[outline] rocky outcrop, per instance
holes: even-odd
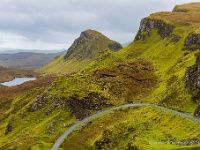
[[[173,33],[172,38],[170,41],[175,44],[181,39],[181,37],[175,34],[174,35]]]
[[[28,109],[29,112],[33,112],[46,107],[49,108],[44,111],[46,116],[50,115],[52,112],[60,107],[65,108],[71,112],[71,114],[75,115],[77,119],[82,119],[89,115],[91,112],[101,110],[106,107],[111,106],[113,106],[111,104],[107,104],[107,99],[102,95],[95,92],[89,92],[88,95],[80,99],[78,96],[78,95],[75,94],[67,98],[65,97],[55,97],[51,95],[49,95],[43,94],[45,95],[35,97],[34,101],[33,102]]]
[[[100,110],[104,107],[107,106],[111,106],[106,104],[107,100],[106,98],[99,94],[94,92],[92,92],[87,95],[89,96],[84,97],[80,100],[77,95],[71,96],[68,101],[67,99],[65,106],[66,105],[71,112],[75,115],[77,119],[82,119],[87,116],[88,116],[91,111],[94,110]]]
[[[198,103],[199,103],[199,104],[196,108],[194,112],[194,116],[200,116],[200,60],[200,56],[197,56],[197,57],[195,65],[191,66],[192,67],[187,68],[185,75],[186,88],[187,87],[188,87],[193,96],[193,100]]]
[[[199,90],[200,88],[200,56],[197,56],[196,62],[195,65],[192,66],[187,68],[185,75],[186,87],[189,87],[192,91],[197,90]]]
[[[92,35],[85,31],[83,31],[83,33],[82,31],[80,36],[90,39],[94,38],[93,37]]]
[[[200,102],[199,104],[196,108],[194,112],[194,116],[200,116]]]
[[[158,33],[162,39],[169,36],[172,32],[174,28],[174,26],[168,24],[161,20],[155,20],[147,18],[146,18],[141,21],[139,30],[135,38],[135,41],[139,40],[143,40],[145,39],[145,35],[141,33],[147,32],[146,33],[148,34],[146,35],[150,35],[151,30],[156,29],[154,28],[158,29]]]
[[[107,46],[112,50],[117,51],[123,48],[122,45],[116,42],[112,42],[114,43],[111,43]]]
[[[193,50],[200,49],[200,34],[190,33],[186,38],[184,43],[185,49]]]
[[[45,106],[45,102],[44,101],[45,97],[43,96],[39,96],[35,97],[34,101],[29,109],[29,111],[33,112],[39,109],[40,108],[41,108]]]

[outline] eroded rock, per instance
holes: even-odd
[[[200,56],[197,56],[196,63],[192,66],[187,68],[185,75],[186,87],[189,87],[192,91],[200,89]]]
[[[44,107],[45,103],[44,100],[44,96],[38,96],[36,97],[35,97],[34,101],[31,106],[29,110],[30,111],[34,112],[35,111],[42,107]]]
[[[141,33],[146,32],[148,36],[149,35],[151,31],[152,30],[156,28],[158,29],[158,33],[162,39],[169,36],[172,32],[174,28],[174,26],[168,24],[161,20],[156,20],[145,18],[146,19],[142,19],[142,21],[141,21],[139,30],[134,40],[135,41],[140,40],[144,40],[146,36]]]
[[[200,102],[199,104],[196,108],[194,112],[194,116],[200,116]]]
[[[197,56],[196,63],[192,66],[188,68],[187,69],[185,75],[186,88],[187,87],[188,87],[193,96],[193,100],[197,103],[199,103],[199,104],[196,108],[194,112],[194,116],[200,116],[200,56]]]
[[[94,38],[93,37],[93,36],[87,32],[85,31],[81,32],[81,35],[79,35],[87,38],[90,39]]]
[[[108,47],[113,50],[116,51],[117,51],[123,48],[122,45],[116,42],[115,44],[115,42],[110,44],[109,45]]]
[[[89,96],[84,97],[81,99],[76,95],[70,97],[69,100],[66,101],[66,105],[71,112],[75,115],[77,119],[82,119],[89,115],[90,112],[96,110],[94,111],[100,110],[104,107],[109,106],[111,105],[106,104],[107,100],[105,97],[97,93],[93,92],[92,92],[87,95]]]
[[[186,37],[184,45],[186,49],[193,50],[200,49],[200,34],[197,34],[191,33]]]

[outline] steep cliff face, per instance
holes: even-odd
[[[188,87],[192,90],[194,90],[192,91],[200,89],[200,56],[197,56],[196,63],[192,66],[188,68],[187,69],[185,75],[186,87]]]
[[[191,50],[195,50],[200,49],[200,34],[190,33],[185,40],[185,45],[184,43],[185,49]]]
[[[167,24],[163,21],[161,20],[155,20],[147,18],[146,18],[141,21],[139,30],[135,38],[135,41],[140,40],[144,40],[146,35],[142,33],[146,32],[147,35],[150,35],[151,30],[156,29],[158,29],[158,33],[162,39],[169,36],[172,32],[174,28],[174,26]]]
[[[192,93],[193,97],[193,99],[198,105],[195,110],[194,112],[194,116],[200,116],[200,56],[197,56],[196,61],[196,63],[192,66],[188,68],[187,69],[185,75],[185,77],[186,87],[189,88],[191,93]]]

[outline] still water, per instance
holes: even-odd
[[[15,78],[14,80],[7,82],[1,83],[2,85],[7,86],[14,86],[19,85],[25,82],[29,81],[36,80],[36,78]]]

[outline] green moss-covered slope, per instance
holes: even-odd
[[[49,73],[66,74],[59,77],[47,88],[42,90],[34,89],[23,95],[15,98],[10,109],[6,112],[6,116],[0,123],[0,146],[3,149],[50,149],[53,144],[62,133],[78,120],[98,111],[108,107],[120,105],[126,103],[133,103],[137,102],[152,103],[183,112],[188,113],[192,115],[197,105],[198,100],[194,99],[194,90],[187,86],[187,73],[191,73],[188,68],[195,68],[196,58],[200,49],[199,38],[199,15],[200,3],[194,3],[176,6],[173,12],[166,12],[156,13],[144,18],[141,22],[139,30],[133,42],[125,48],[118,51],[111,51],[108,47],[101,53],[94,57],[90,57],[92,53],[88,53],[92,44],[86,48],[86,53],[82,53],[84,49],[77,49],[74,47],[84,45],[93,39],[88,31],[88,35],[81,35],[72,46],[68,53],[56,59],[43,73]],[[159,110],[149,107],[119,110],[99,117],[76,129],[62,145],[60,149],[199,149],[200,133],[200,125],[187,119]],[[78,65],[74,71],[78,73],[69,74],[64,63],[69,63]],[[188,145],[182,144],[185,142],[192,142]],[[84,62],[92,58],[90,62],[84,63]],[[182,142],[181,146],[176,144]],[[197,78],[196,71],[194,77]],[[190,81],[196,81],[196,79]]]

